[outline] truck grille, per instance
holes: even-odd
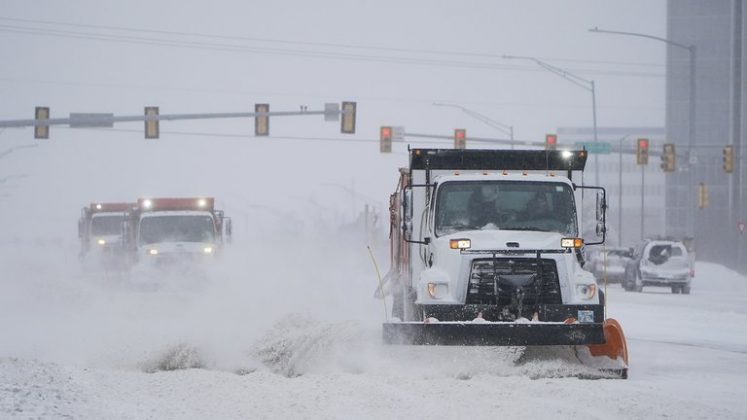
[[[553,259],[519,258],[497,258],[493,259],[476,259],[472,261],[466,304],[486,304],[502,306],[510,305],[513,296],[517,293],[517,289],[521,289],[522,295],[522,301],[524,305],[533,305],[537,303],[550,304],[561,304],[562,302],[556,264]],[[519,281],[515,279],[525,279]]]

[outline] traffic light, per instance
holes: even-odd
[[[267,115],[269,112],[269,104],[255,104],[255,136],[269,136],[269,115]]]
[[[158,139],[160,134],[159,121],[158,119],[146,119],[144,125],[145,135],[145,139]],[[144,113],[146,117],[157,117],[159,114],[159,107],[151,106],[145,108]]]
[[[356,126],[356,102],[342,102],[341,133],[346,134],[354,134]]]
[[[707,187],[704,183],[700,183],[698,187],[698,208],[702,209],[708,207],[709,205],[709,199]]]
[[[728,145],[723,148],[723,168],[726,173],[732,173],[734,169],[734,163],[733,146]]]
[[[38,125],[39,121],[49,120],[50,116],[50,107],[35,107],[35,116],[36,124],[34,127],[34,139],[49,139],[49,125]]]
[[[647,165],[649,156],[649,140],[644,138],[640,138],[637,142],[636,157],[636,161],[638,165]]]
[[[675,148],[674,144],[663,144],[663,152],[661,156],[661,167],[664,172],[671,172],[675,171]]]
[[[454,132],[454,148],[457,149],[465,149],[466,147],[466,130],[464,129],[455,129]]]
[[[391,153],[392,147],[392,127],[388,126],[381,126],[380,129],[380,153]]]
[[[545,149],[548,150],[556,150],[557,148],[557,135],[555,134],[546,134],[545,141]]]

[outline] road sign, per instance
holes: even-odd
[[[403,126],[393,126],[392,129],[392,140],[396,142],[403,142],[405,139],[405,127]]]
[[[70,113],[70,121],[69,126],[72,128],[82,128],[97,127],[112,128],[114,125],[113,119],[115,114],[109,113]]]
[[[339,121],[340,107],[339,103],[325,103],[324,118],[325,121],[329,121],[334,122]]]
[[[574,146],[577,149],[583,149],[585,148],[588,153],[593,154],[611,154],[611,144],[607,142],[575,142]]]

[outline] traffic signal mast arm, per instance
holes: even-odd
[[[155,121],[189,120],[198,119],[250,118],[259,115],[266,115],[271,117],[280,116],[321,115],[325,115],[326,110],[320,111],[274,111],[266,113],[243,112],[233,113],[212,113],[190,114],[162,114],[155,116],[138,115],[126,116],[108,116],[84,117],[52,118],[44,120],[29,119],[0,121],[0,128],[8,128],[31,127],[39,125],[44,126],[76,124],[83,127],[86,123],[99,125],[120,122]],[[337,112],[341,114],[342,110]]]
[[[298,111],[248,112],[180,114],[160,114],[157,107],[147,107],[144,115],[117,116],[107,113],[71,113],[68,118],[50,118],[49,107],[36,107],[34,119],[0,120],[0,128],[35,127],[35,138],[42,139],[49,138],[49,127],[53,125],[68,125],[72,128],[93,127],[112,127],[115,122],[135,122],[144,121],[146,125],[146,138],[158,138],[157,129],[152,126],[149,135],[147,124],[160,121],[208,119],[245,118],[265,118],[281,116],[323,115],[326,121],[338,121],[342,115],[341,133],[346,134],[353,134],[355,130],[356,102],[343,102],[341,111],[339,104],[335,103],[325,104],[325,110],[308,110],[305,106]]]

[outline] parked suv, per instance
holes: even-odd
[[[635,249],[633,258],[626,266],[623,288],[628,291],[641,291],[644,286],[653,286],[670,287],[673,293],[690,294],[691,271],[690,262],[687,249],[682,242],[669,240],[645,240]]]
[[[609,247],[606,250],[606,276],[609,283],[617,282],[621,283],[625,279],[626,267],[632,258],[633,252],[633,248]],[[589,268],[599,282],[604,281],[605,265],[605,250],[600,250],[592,255],[589,262]]]

